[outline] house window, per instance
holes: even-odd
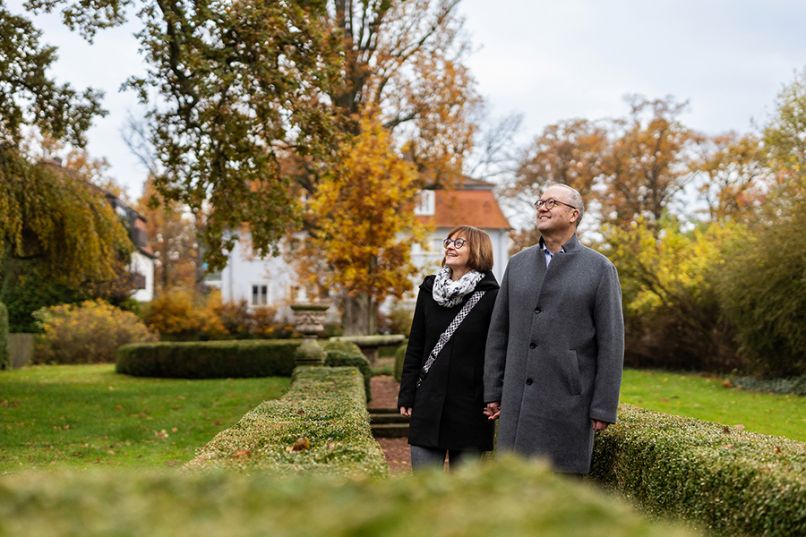
[[[415,208],[415,215],[422,216],[431,216],[435,214],[435,192],[432,190],[422,190],[419,195],[417,205]]]
[[[266,306],[268,303],[268,285],[252,285],[252,295],[251,306]]]

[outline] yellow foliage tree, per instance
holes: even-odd
[[[340,163],[323,179],[309,206],[314,226],[310,249],[320,252],[329,270],[321,279],[324,285],[337,285],[344,293],[345,333],[374,333],[378,304],[390,294],[398,297],[411,288],[410,277],[417,271],[411,260],[411,245],[416,242],[423,243],[425,228],[417,222],[413,210],[414,200],[418,191],[417,176],[413,166],[399,157],[393,149],[389,135],[375,116],[367,115],[361,119],[360,134],[342,148],[343,157]]]
[[[729,327],[723,322],[715,285],[723,262],[725,245],[744,232],[742,225],[730,222],[712,223],[687,233],[681,232],[678,221],[666,217],[656,223],[639,218],[627,228],[615,223],[604,227],[606,242],[602,247],[618,269],[623,291],[627,332],[627,356],[637,361],[632,364],[699,369],[730,369],[739,364]]]

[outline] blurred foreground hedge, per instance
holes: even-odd
[[[281,399],[265,401],[247,414],[234,426],[221,432],[199,451],[197,457],[187,464],[187,468],[227,467],[245,470],[268,470],[275,473],[312,472],[323,473],[385,475],[386,463],[380,447],[371,434],[366,406],[362,376],[353,367],[299,367],[295,370],[291,389]]]
[[[618,500],[580,482],[568,481],[549,472],[544,465],[513,459],[506,459],[487,465],[469,465],[452,476],[436,471],[392,479],[362,477],[354,478],[305,474],[283,477],[261,471],[248,475],[223,471],[202,472],[156,471],[150,473],[115,471],[84,473],[31,473],[0,477],[0,535],[171,537],[212,535],[233,537],[263,535],[275,537],[381,536],[476,537],[504,536],[579,537],[680,537],[694,533],[649,521]]]
[[[784,536],[806,535],[806,444],[784,438],[745,432],[739,428],[653,412],[623,405],[619,412],[620,422],[597,437],[592,474],[599,481],[616,488],[651,513],[676,516],[699,522],[722,535],[745,535]]]

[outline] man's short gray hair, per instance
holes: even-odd
[[[574,206],[578,210],[579,216],[576,222],[577,228],[584,214],[584,203],[581,194],[577,190],[570,186],[562,183],[558,183],[554,182],[546,185],[546,189],[550,187],[557,186],[561,187],[569,191],[570,197],[570,204]]]

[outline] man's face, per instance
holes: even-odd
[[[544,191],[540,199],[544,203],[537,210],[537,229],[542,232],[559,232],[568,231],[575,227],[575,223],[579,215],[578,211],[572,207],[573,203],[569,191],[561,186],[551,186]],[[550,200],[554,200],[556,202],[552,208],[548,206],[552,204]]]

